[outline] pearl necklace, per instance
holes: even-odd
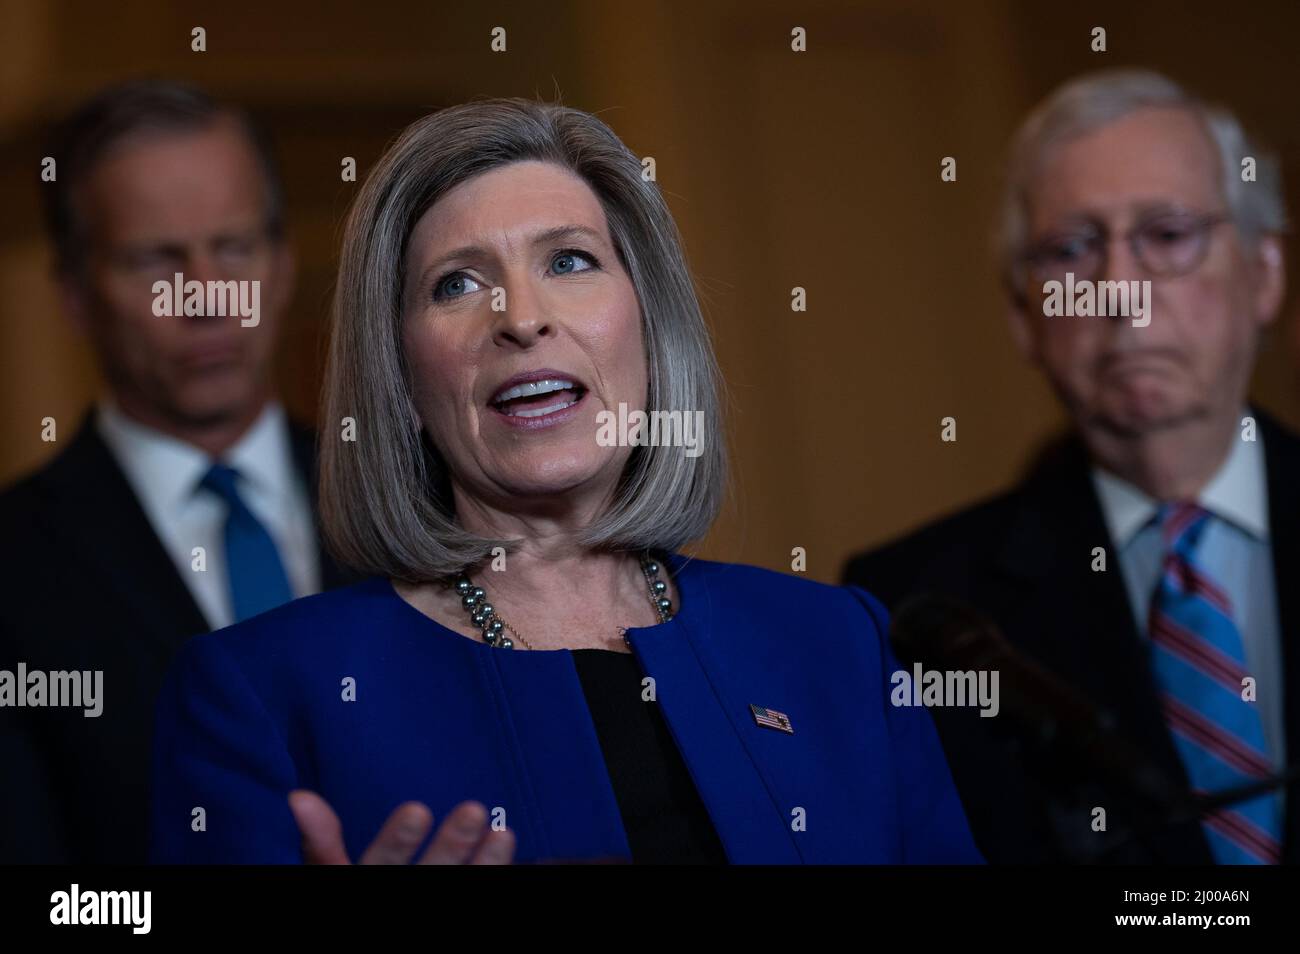
[[[514,639],[505,634],[507,630],[526,648],[533,649],[532,645],[487,602],[486,592],[481,586],[475,585],[466,572],[462,572],[455,580],[452,586],[461,598],[462,605],[468,612],[471,623],[480,629],[484,642],[491,646],[506,649],[514,648]],[[671,600],[666,596],[667,584],[659,579],[660,565],[646,552],[640,555],[640,565],[648,586],[650,601],[658,616],[661,623],[669,621],[673,616]],[[619,628],[625,642],[630,646],[626,636],[626,629]]]

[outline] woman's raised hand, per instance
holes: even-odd
[[[418,860],[418,864],[510,864],[516,848],[514,833],[508,829],[497,831],[489,829],[487,809],[480,803],[469,800],[456,806],[440,825],[428,847]],[[350,864],[344,844],[341,823],[329,804],[317,794],[306,790],[294,790],[289,796],[290,807],[302,835],[304,861],[309,864]],[[406,802],[395,809],[359,860],[359,864],[406,864],[415,860],[414,853],[429,831],[433,819],[428,807],[418,802]]]

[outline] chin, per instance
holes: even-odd
[[[1176,426],[1201,415],[1204,409],[1199,402],[1163,391],[1137,391],[1124,395],[1116,395],[1114,400],[1104,402],[1095,417],[1108,425],[1111,430],[1136,435]]]
[[[195,424],[215,424],[237,418],[248,413],[253,401],[243,395],[231,396],[228,392],[219,394],[190,393],[179,396],[174,405],[179,416]]]
[[[530,498],[562,497],[595,481],[600,481],[610,466],[610,460],[591,460],[588,454],[566,458],[553,453],[533,464],[522,460],[502,482],[512,494]]]

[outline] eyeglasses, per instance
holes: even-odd
[[[1230,219],[1225,213],[1196,214],[1187,212],[1169,212],[1147,219],[1119,237],[1127,241],[1133,257],[1149,275],[1164,278],[1186,275],[1200,266],[1208,251],[1212,229]],[[1095,280],[1106,267],[1111,239],[1110,231],[1101,226],[1086,225],[1074,230],[1066,230],[1048,236],[1033,244],[1020,260],[1027,279],[1039,287],[1047,281],[1064,281],[1067,273],[1072,273],[1076,280]]]

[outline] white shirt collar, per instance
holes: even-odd
[[[224,462],[239,472],[245,480],[260,487],[264,492],[287,505],[290,489],[298,478],[288,433],[287,417],[281,405],[272,401],[245,434],[224,456]]]
[[[1217,517],[1233,524],[1262,542],[1269,539],[1267,484],[1262,436],[1256,431],[1256,441],[1247,441],[1234,437],[1227,459],[1197,496],[1197,503]],[[1092,477],[1111,539],[1119,547],[1124,547],[1155,514],[1159,502],[1128,482],[1109,472],[1093,467]]]
[[[138,495],[146,496],[164,512],[173,512],[187,503],[213,462],[203,450],[127,417],[110,398],[99,402],[96,419],[99,432],[124,470]],[[223,456],[223,462],[239,471],[245,480],[252,482],[273,498],[288,499],[295,473],[284,410],[277,402],[270,402],[246,433]]]

